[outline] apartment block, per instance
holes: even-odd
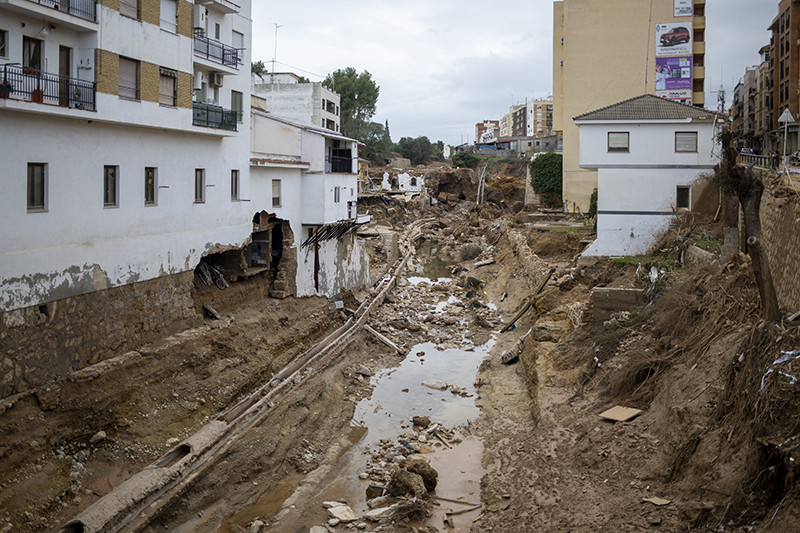
[[[769,67],[772,86],[772,106],[770,112],[773,130],[772,135],[776,138],[780,138],[782,144],[784,124],[778,124],[778,118],[788,109],[795,120],[788,125],[787,151],[794,151],[798,149],[798,116],[800,109],[798,102],[800,98],[800,48],[798,44],[798,37],[800,33],[800,3],[792,0],[781,0],[778,6],[778,13],[769,28],[771,32]]]
[[[0,235],[0,329],[10,334],[30,326],[29,333],[38,332],[36,320],[63,320],[74,299],[97,295],[90,308],[107,292],[136,285],[137,289],[170,279],[173,289],[159,294],[162,299],[191,290],[191,272],[205,256],[244,245],[251,233],[251,214],[246,206],[249,165],[249,140],[251,0],[93,0],[9,0],[0,2],[0,121],[4,135],[1,210],[5,216],[5,229]],[[83,311],[72,318],[93,322],[92,337],[81,343],[89,352],[86,357],[101,357],[102,350],[123,342],[125,330],[114,331],[112,317]],[[85,361],[65,345],[52,350],[50,368],[35,369],[20,354],[17,382],[35,386],[52,369],[78,367]]]
[[[572,122],[575,116],[643,94],[653,94],[673,100],[698,106],[704,106],[705,52],[705,0],[654,0],[648,3],[637,0],[564,0],[554,2],[553,83],[553,130],[563,134],[563,200],[568,211],[588,211],[590,195],[597,186],[597,171],[580,168],[578,158],[580,143],[577,126]]]
[[[340,131],[341,118],[340,95],[330,90],[319,82],[310,82],[303,80],[294,73],[274,73],[261,76],[253,74],[251,80],[251,86],[252,94],[260,99],[262,109],[277,116],[336,132]]]

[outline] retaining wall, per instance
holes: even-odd
[[[68,372],[102,361],[151,339],[154,335],[199,323],[192,296],[193,270],[151,280],[67,298],[46,304],[0,313],[0,398],[41,386],[64,378]]]
[[[800,195],[782,186],[775,180],[767,189],[762,197],[761,212],[762,233],[777,294],[780,308],[791,313],[800,310],[800,273],[798,272],[800,263]]]

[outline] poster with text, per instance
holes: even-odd
[[[661,57],[656,59],[656,71],[655,75],[656,85],[656,91],[668,91],[687,90],[691,91],[692,87],[692,57]]]
[[[692,23],[661,23],[655,25],[656,47],[656,57],[667,57],[692,56]]]
[[[674,17],[693,17],[693,0],[674,0]]]
[[[681,103],[692,105],[692,93],[691,89],[688,90],[664,91],[656,91],[656,96]]]

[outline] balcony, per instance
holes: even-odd
[[[58,10],[83,19],[94,22],[96,21],[96,0],[26,0],[28,1]]]
[[[195,28],[194,37],[194,52],[197,56],[237,69],[242,62],[242,55],[241,50],[224,44],[220,42],[205,36],[205,32],[199,28]]]
[[[230,14],[239,12],[240,6],[229,0],[196,0],[195,4],[207,6],[212,8],[218,11],[226,14]]]
[[[238,115],[237,111],[224,109],[220,106],[198,102],[193,102],[193,125],[233,131],[237,131],[237,121]]]
[[[0,99],[7,99],[25,101],[92,111],[96,111],[96,82],[72,78],[55,74],[42,72],[15,64],[7,64],[2,66],[2,75],[0,79]]]

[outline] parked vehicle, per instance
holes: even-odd
[[[685,27],[678,26],[661,36],[661,44],[664,46],[673,46],[679,44],[688,42],[692,39],[689,30]]]

